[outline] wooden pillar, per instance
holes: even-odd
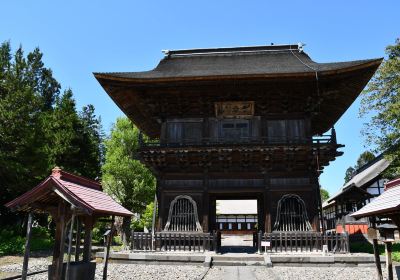
[[[388,280],[393,280],[393,274],[392,259],[391,255],[392,251],[392,243],[390,242],[385,242],[385,246],[386,260],[386,266],[388,274]]]
[[[80,246],[81,236],[81,232],[82,228],[81,227],[81,223],[78,217],[77,222],[76,236],[75,245],[75,256],[74,261],[77,262],[79,261]]]
[[[75,213],[73,213],[71,219],[70,224],[71,222],[70,229],[70,230],[68,238],[68,245],[67,262],[65,275],[65,279],[68,280],[69,280],[69,272],[70,268],[71,252],[72,246],[73,230],[75,217]]]
[[[269,177],[266,173],[264,176],[264,187],[265,185],[263,196],[263,209],[265,220],[264,218],[264,231],[268,233],[272,232],[272,224],[271,205],[271,198],[270,183],[270,179]],[[259,228],[259,230],[263,230],[262,228]]]
[[[83,262],[90,262],[91,258],[92,233],[93,225],[94,222],[93,217],[89,216],[86,216],[85,219],[85,234],[84,239],[83,258]]]
[[[107,242],[107,246],[105,260],[103,271],[103,280],[106,280],[107,278],[108,259],[109,258],[110,248],[113,239],[114,229],[115,217],[113,214],[112,219],[112,221],[110,233]]]
[[[323,213],[322,203],[321,192],[321,186],[319,182],[319,178],[318,177],[316,181],[317,185],[317,193],[318,211],[318,217],[319,215],[318,223],[317,227],[318,231],[322,231],[322,233],[325,233],[326,230],[325,225],[325,221]]]
[[[209,221],[210,209],[209,202],[210,198],[209,195],[208,190],[209,182],[207,169],[204,173],[203,178],[203,201],[202,214],[203,220],[202,222],[203,232],[208,232],[210,231],[209,226]]]
[[[209,196],[209,226],[210,226],[209,230],[219,230],[219,227],[216,222],[216,197],[213,195]]]
[[[377,236],[375,235],[373,239],[373,248],[375,263],[377,270],[377,272],[378,280],[382,280],[383,278],[382,270],[381,265],[378,246]],[[375,217],[371,217],[370,220],[372,228],[374,228],[376,232],[376,223]]]
[[[52,275],[51,279],[56,280],[60,280],[62,276],[63,264],[64,251],[65,231],[65,222],[66,208],[66,204],[62,199],[58,205],[56,220],[56,225],[55,240],[53,252],[52,269]]]
[[[160,178],[158,178],[157,183],[158,201],[158,207],[159,205],[158,212],[158,216],[157,231],[162,231],[163,229],[164,218],[165,210],[164,212],[165,204],[164,191],[163,180]]]
[[[30,253],[30,244],[32,229],[32,223],[33,215],[30,211],[28,215],[27,231],[25,244],[25,248],[23,264],[21,280],[26,280],[27,276],[28,269],[28,265]]]

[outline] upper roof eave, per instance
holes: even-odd
[[[209,75],[187,76],[176,76],[152,77],[151,73],[155,73],[155,70],[140,72],[93,72],[93,74],[98,81],[120,82],[139,83],[141,84],[146,83],[161,83],[168,82],[191,81],[229,80],[230,79],[253,79],[284,78],[315,77],[316,71],[319,76],[325,76],[334,75],[366,69],[372,67],[378,68],[384,58],[376,58],[365,60],[353,61],[334,63],[321,63],[320,65],[327,69],[313,71],[312,69],[302,72],[287,72],[265,73],[246,73],[223,75]],[[332,67],[338,64],[344,65],[340,67]]]

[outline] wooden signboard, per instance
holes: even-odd
[[[377,239],[377,230],[373,228],[370,227],[369,229],[368,227],[367,234],[369,240]]]
[[[227,118],[229,118],[250,117],[254,115],[254,101],[232,101],[228,102],[216,102],[215,105],[215,111],[216,117]]]

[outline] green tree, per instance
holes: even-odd
[[[114,197],[121,205],[135,213],[141,214],[152,200],[155,192],[155,179],[149,170],[141,163],[135,157],[138,147],[138,139],[139,131],[126,117],[118,119],[112,128],[110,137],[105,142],[105,161],[102,168],[103,174],[102,181],[105,191]],[[122,226],[122,240],[126,246],[129,236],[129,232],[131,220],[130,218],[124,218]]]
[[[68,89],[61,94],[61,86],[52,75],[51,69],[45,67],[42,61],[43,55],[37,47],[25,56],[21,46],[12,54],[10,42],[5,42],[0,45],[0,224],[15,223],[19,219],[9,218],[13,215],[4,207],[5,203],[33,187],[41,180],[48,175],[54,166],[58,165],[70,171],[94,178],[101,175],[102,136],[100,119],[94,115],[94,108],[90,105],[83,108],[82,112],[78,113],[76,107],[72,91]]]
[[[364,151],[364,152],[360,154],[357,160],[357,163],[353,166],[355,167],[348,167],[345,173],[345,179],[344,177],[345,183],[349,182],[356,173],[357,170],[374,159],[375,159],[375,155],[372,152],[368,151]]]
[[[377,152],[385,152],[385,156],[392,161],[391,166],[387,172],[394,177],[400,174],[400,158],[399,160],[400,151],[399,147],[400,143],[400,39],[397,39],[394,45],[389,45],[386,49],[387,56],[371,81],[363,92],[362,97],[360,111],[360,116],[365,117],[370,117],[370,121],[365,124],[362,132],[366,139],[367,145],[374,145]]]
[[[354,175],[356,171],[356,169],[355,168],[350,166],[351,167],[348,167],[345,173],[345,179],[344,177],[345,183],[346,183],[350,181]]]
[[[321,198],[322,202],[326,201],[329,197],[330,196],[328,191],[324,189],[321,188],[320,190]]]
[[[374,159],[375,159],[375,155],[372,152],[368,151],[364,151],[359,157],[357,160],[356,166],[355,167],[356,169],[360,168]]]
[[[53,99],[59,94],[60,86],[52,76],[51,70],[45,67],[41,61],[42,55],[37,48],[26,57],[21,46],[12,54],[10,42],[5,42],[0,45],[0,196],[0,222],[6,224],[17,221],[9,218],[11,214],[3,207],[4,203],[34,186],[47,170],[47,164],[46,156],[42,148],[43,136],[41,117],[52,111],[52,106],[47,106],[45,103]]]

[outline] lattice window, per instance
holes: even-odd
[[[274,231],[312,231],[311,225],[308,219],[307,212],[304,201],[298,196],[293,194],[284,195],[278,202],[277,213],[276,221],[274,227]]]
[[[200,225],[198,218],[197,206],[195,201],[189,196],[185,195],[180,195],[182,196],[178,196],[171,202],[169,212],[168,219],[164,229],[164,231],[173,231],[177,232],[192,231],[202,231],[202,227]]]
[[[246,140],[249,138],[250,130],[249,125],[249,121],[247,120],[225,120],[221,122],[220,131],[220,138],[221,138],[225,141],[235,141]]]

